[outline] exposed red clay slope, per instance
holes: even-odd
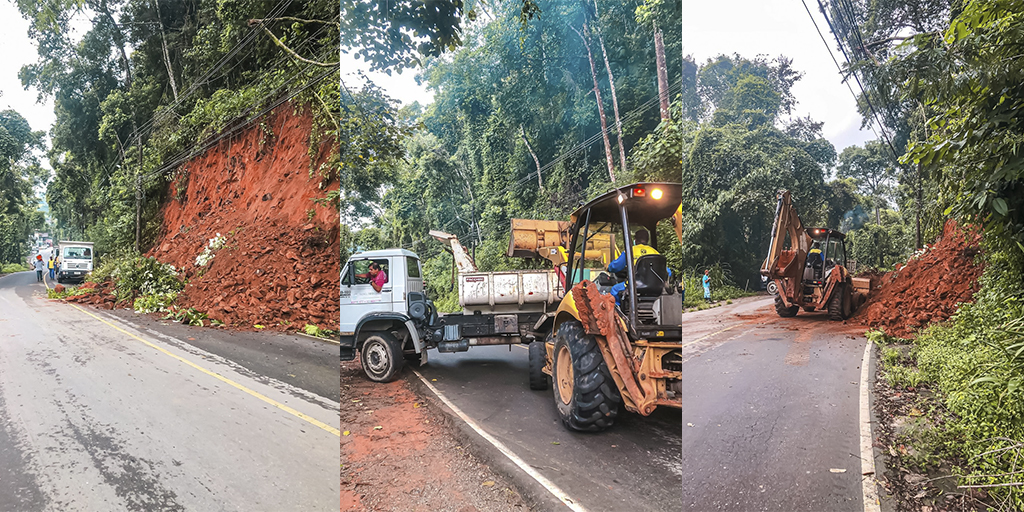
[[[983,270],[981,265],[975,263],[975,257],[979,252],[980,233],[976,231],[963,231],[954,221],[950,220],[945,223],[942,236],[923,254],[881,277],[881,289],[873,290],[869,299],[858,311],[852,320],[863,325],[884,330],[886,334],[903,338],[913,338],[918,330],[932,323],[946,320],[955,312],[957,303],[972,301],[974,293],[979,289],[978,280]]]
[[[338,330],[340,296],[336,284],[339,273],[339,215],[333,207],[313,203],[339,184],[334,176],[323,190],[320,176],[310,178],[309,139],[312,117],[307,113],[296,116],[291,105],[284,105],[250,128],[224,140],[202,155],[184,164],[169,187],[168,198],[161,211],[162,224],[159,238],[147,254],[181,269],[188,282],[177,303],[207,313],[209,317],[242,329],[259,324],[271,329],[302,329],[306,323],[334,330]],[[226,244],[206,267],[196,267],[196,258],[218,233],[226,238]],[[337,145],[323,143],[313,168],[328,160]],[[273,134],[267,133],[260,126],[265,125]]]

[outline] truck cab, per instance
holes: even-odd
[[[81,283],[94,270],[94,246],[93,242],[73,241],[61,241],[58,245],[57,254],[59,258],[59,265],[56,269],[57,282],[62,283],[70,281]]]
[[[356,253],[349,258],[341,272],[340,289],[340,302],[341,360],[352,360],[355,356],[355,351],[363,340],[357,338],[359,331],[375,321],[398,321],[404,325],[409,318],[407,314],[409,294],[413,293],[415,298],[422,298],[424,287],[419,257],[413,252],[402,249],[387,249]],[[372,286],[369,268],[374,262],[387,277],[379,292]]]

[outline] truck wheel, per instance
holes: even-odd
[[[553,393],[557,409],[562,422],[569,429],[580,431],[602,431],[612,426],[617,416],[622,399],[616,385],[611,376],[594,336],[586,334],[578,320],[564,322],[559,328],[555,341],[552,382]]]
[[[799,310],[799,306],[792,306],[786,307],[780,295],[776,295],[774,300],[775,302],[775,309],[777,313],[780,317],[795,317]]]
[[[844,311],[849,307],[844,305],[846,293],[846,286],[841,283],[835,285],[832,294],[829,298],[827,305],[830,320],[839,321],[843,320],[849,316],[844,314]]]
[[[364,371],[370,380],[383,383],[392,381],[400,371],[404,362],[401,344],[390,333],[382,332],[372,335],[364,341],[360,353],[361,363]]]
[[[533,341],[528,345],[529,351],[529,386],[531,390],[546,390],[548,386],[548,377],[543,371],[546,361],[546,354],[545,343],[542,341]]]
[[[769,281],[766,288],[768,293],[772,295],[777,295],[778,291],[778,287],[774,280],[770,280],[772,281]]]

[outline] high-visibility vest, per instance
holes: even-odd
[[[54,260],[50,259],[48,262],[48,269],[54,269]]]
[[[635,265],[637,261],[641,256],[650,255],[656,255],[660,253],[652,247],[646,245],[640,244],[635,244],[632,249],[633,250],[634,264]]]

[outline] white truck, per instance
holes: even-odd
[[[381,382],[392,380],[399,371],[404,360],[426,362],[428,349],[435,348],[440,352],[464,352],[472,346],[517,344],[542,339],[548,331],[557,305],[562,296],[561,281],[555,270],[527,270],[492,272],[479,272],[463,265],[469,258],[461,260],[458,278],[460,313],[439,314],[425,294],[420,261],[415,253],[400,248],[357,253],[350,257],[341,273],[341,360],[354,360],[357,350],[361,355],[364,370],[370,379]],[[388,276],[379,292],[370,284],[369,269],[373,262]],[[451,238],[457,262],[465,255],[457,241]]]
[[[93,242],[73,241],[60,241],[57,247],[57,254],[59,258],[59,265],[56,269],[57,283],[72,282],[82,282],[94,270],[94,246]]]

